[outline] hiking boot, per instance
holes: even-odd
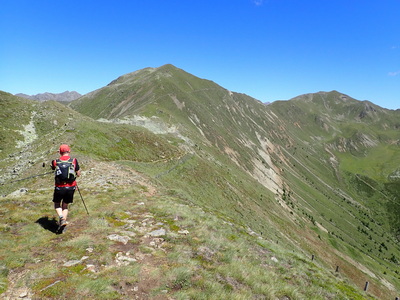
[[[60,218],[60,227],[66,226],[68,223],[64,218]]]

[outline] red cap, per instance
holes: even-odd
[[[60,154],[61,153],[70,152],[70,147],[68,145],[64,144],[62,144],[59,149]]]

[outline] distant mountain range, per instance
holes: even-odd
[[[62,93],[48,93],[48,92],[36,94],[37,95],[28,95],[21,93],[15,94],[15,96],[33,100],[41,101],[56,100],[54,101],[65,102],[70,102],[77,99],[82,96],[81,94],[75,91],[66,91]]]

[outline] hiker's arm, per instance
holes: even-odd
[[[77,159],[75,159],[75,172],[78,178],[79,176],[80,178],[81,174],[80,167]]]

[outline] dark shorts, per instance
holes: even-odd
[[[58,203],[59,203],[62,201],[65,203],[73,203],[73,198],[76,187],[55,187],[54,192],[53,198],[53,202]]]

